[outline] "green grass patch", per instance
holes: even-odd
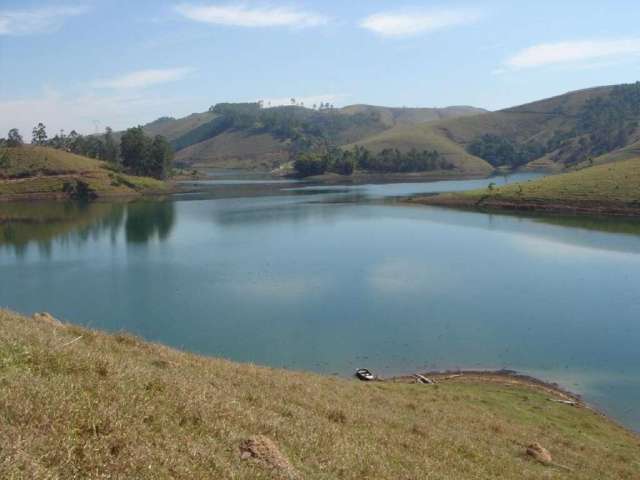
[[[548,402],[549,394],[527,386],[453,381],[430,386],[395,383],[371,383],[268,368],[193,355],[146,342],[126,334],[111,335],[0,311],[0,432],[0,478],[219,478],[256,479],[279,478],[268,462],[242,458],[240,448],[250,437],[268,438],[300,476],[306,479],[391,479],[408,478],[463,479],[636,479],[640,474],[640,439],[591,410]],[[524,455],[526,446],[534,441],[547,447],[557,463],[570,467],[571,471],[536,463]]]

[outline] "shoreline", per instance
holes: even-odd
[[[486,385],[495,385],[505,387],[522,387],[549,395],[548,402],[566,403],[567,408],[578,408],[585,409],[626,431],[635,437],[640,441],[640,432],[621,422],[583,399],[582,395],[571,391],[554,382],[549,381],[513,370],[503,368],[498,370],[482,369],[433,370],[418,373],[434,381],[433,386],[416,383],[415,373],[395,375],[388,377],[377,377],[371,382],[361,382],[363,383],[404,384],[414,384],[428,388],[443,384],[459,383]],[[304,370],[292,368],[274,367],[269,365],[246,362],[196,353],[189,350],[172,347],[168,345],[148,340],[123,331],[116,333],[103,330],[90,328],[59,319],[46,312],[23,316],[36,323],[41,323],[54,328],[69,329],[103,335],[111,338],[125,335],[129,335],[141,344],[157,347],[184,355],[192,355],[205,360],[216,361],[228,361],[241,366],[254,366],[276,371],[280,370],[294,374],[309,375],[317,375],[324,378],[339,378],[349,381],[362,383],[351,375],[335,375],[319,373],[311,370]]]
[[[620,421],[611,415],[605,412],[598,407],[586,401],[583,396],[564,387],[555,382],[550,382],[540,378],[508,369],[493,370],[487,369],[461,369],[459,370],[437,370],[418,373],[422,376],[434,381],[434,385],[446,383],[478,383],[482,385],[488,385],[493,384],[508,387],[523,386],[530,389],[550,395],[549,402],[565,403],[568,408],[580,408],[588,410],[623,429],[640,440],[640,430],[636,430]],[[375,380],[385,383],[417,384],[415,374],[404,374]],[[428,387],[433,385],[423,385]]]
[[[481,198],[465,198],[459,195],[445,194],[439,194],[430,196],[414,196],[402,198],[401,202],[406,204],[435,206],[484,212],[539,213],[600,216],[623,217],[636,218],[640,217],[640,206],[636,207],[618,203],[596,202],[573,203],[569,202],[564,203],[558,202],[534,201],[523,202],[498,200],[488,200]]]

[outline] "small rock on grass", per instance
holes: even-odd
[[[552,465],[552,457],[549,451],[540,444],[536,442],[527,447],[526,453],[533,458],[539,462],[546,465]]]
[[[293,480],[301,478],[300,475],[287,459],[280,451],[275,443],[270,439],[264,436],[253,436],[242,442],[240,446],[240,455],[243,460],[252,459],[258,462],[263,466],[272,470],[276,474],[278,478],[283,478]]]

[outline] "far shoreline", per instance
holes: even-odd
[[[614,202],[582,202],[584,203],[543,201],[535,202],[515,202],[491,200],[485,202],[484,199],[466,198],[449,194],[438,194],[434,195],[419,195],[401,198],[401,202],[406,204],[434,206],[488,213],[494,212],[499,213],[539,213],[600,216],[640,218],[640,206],[636,207]]]

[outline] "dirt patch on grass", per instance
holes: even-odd
[[[292,479],[300,479],[300,475],[287,459],[280,451],[276,444],[270,439],[264,436],[253,436],[242,442],[240,446],[240,454],[242,459],[247,460],[251,459],[273,472],[275,478]]]

